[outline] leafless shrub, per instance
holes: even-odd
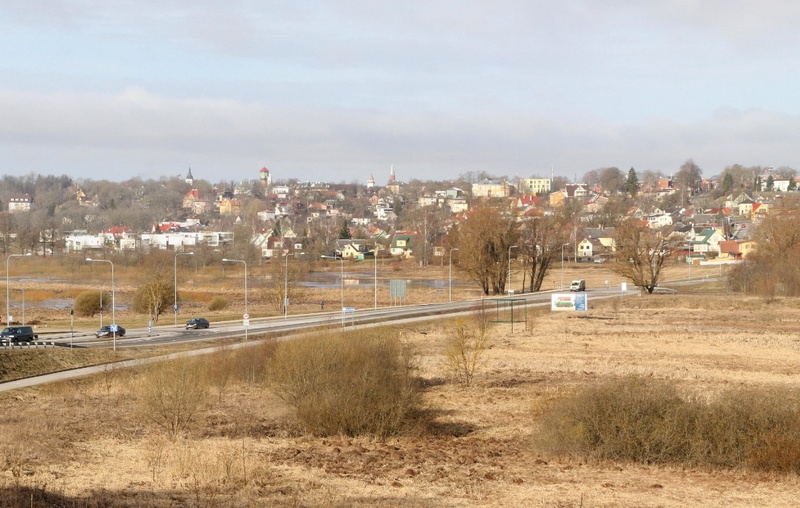
[[[208,307],[209,311],[219,311],[223,310],[228,307],[229,303],[228,300],[220,296],[216,296],[209,302]]]
[[[207,389],[204,377],[204,369],[201,360],[193,359],[174,362],[167,362],[152,366],[146,373],[142,391],[142,409],[144,417],[161,427],[173,438],[189,424],[205,398]]]
[[[452,377],[462,386],[466,387],[470,386],[477,371],[484,361],[484,357],[489,345],[488,332],[488,325],[482,314],[478,313],[471,318],[458,318],[452,321],[446,332],[447,337],[444,351],[446,368]]]
[[[542,416],[537,445],[548,452],[595,458],[650,463],[672,463],[730,468],[745,467],[759,471],[800,472],[800,391],[772,388],[746,388],[727,391],[709,401],[681,394],[667,382],[630,377],[600,384],[558,401]]]
[[[307,432],[316,435],[330,435],[341,434],[353,436],[365,434],[383,437],[400,433],[409,423],[419,404],[417,385],[412,375],[412,357],[400,343],[398,332],[390,329],[372,329],[363,331],[329,332],[278,344],[274,356],[269,363],[268,371],[271,384],[277,395],[291,407],[297,420]]]

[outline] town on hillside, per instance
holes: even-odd
[[[217,252],[246,247],[263,260],[295,253],[350,259],[381,257],[412,258],[422,265],[451,263],[454,249],[449,234],[482,206],[499,206],[518,223],[569,214],[568,232],[561,247],[563,256],[575,261],[604,263],[615,255],[615,228],[628,219],[670,238],[673,252],[688,263],[736,263],[757,249],[754,234],[761,222],[771,215],[795,207],[798,177],[792,168],[728,166],[717,178],[704,178],[699,167],[690,160],[671,176],[656,172],[605,168],[588,171],[578,183],[562,177],[511,178],[469,173],[450,181],[401,181],[392,165],[383,184],[370,174],[365,184],[306,182],[276,177],[265,167],[255,172],[252,180],[213,183],[194,177],[191,167],[185,176],[148,180],[134,179],[120,183],[35,175],[21,178],[5,176],[0,198],[4,210],[0,214],[0,238],[4,252],[51,256],[79,252],[88,256],[112,252],[163,250],[179,252],[202,248]]]

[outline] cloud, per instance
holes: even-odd
[[[119,168],[118,180],[135,174],[155,178],[189,165],[207,169],[207,179],[252,178],[263,164],[271,168],[276,174],[312,180],[363,180],[394,163],[403,179],[449,179],[467,171],[483,170],[499,175],[549,175],[551,164],[559,174],[580,176],[592,168],[612,166],[673,172],[688,158],[693,158],[709,176],[718,173],[729,163],[800,166],[794,143],[800,133],[800,117],[759,110],[721,110],[702,120],[680,122],[666,117],[637,124],[616,124],[600,117],[561,118],[539,114],[460,114],[451,112],[390,114],[365,110],[281,108],[263,103],[213,99],[178,99],[161,97],[138,87],[117,95],[71,94],[24,94],[0,89],[0,110],[5,112],[0,131],[0,152],[17,155],[21,159],[3,158],[0,169],[7,173],[20,172],[19,160],[29,162],[30,170],[60,161],[73,163],[78,176],[107,175],[106,167]]]

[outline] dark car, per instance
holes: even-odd
[[[4,329],[0,334],[0,340],[11,342],[31,342],[39,337],[34,333],[31,326],[12,326]]]
[[[210,324],[208,320],[204,318],[194,318],[189,321],[185,324],[185,329],[205,329],[209,328]]]
[[[114,336],[114,329],[116,329],[116,337],[123,337],[125,334],[125,330],[122,326],[116,325],[105,325],[95,333],[97,338],[112,337]]]

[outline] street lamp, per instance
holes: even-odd
[[[377,282],[377,271],[378,247],[377,242],[375,242],[373,257],[374,259],[374,309],[377,310],[377,293],[378,289]]]
[[[245,308],[244,313],[244,319],[246,323],[249,320],[248,305],[247,278],[247,265],[246,261],[237,259],[231,259],[223,258],[221,262],[236,263],[242,263],[244,266],[244,304]],[[249,339],[248,338],[248,327],[249,326],[245,325],[245,340]]]
[[[511,287],[511,250],[518,247],[517,245],[513,245],[508,248],[508,291],[510,295]]]
[[[452,255],[453,251],[457,251],[460,249],[456,248],[451,248],[449,252],[449,282],[448,286],[449,290],[449,302],[452,303]]]
[[[6,271],[6,287],[7,291],[6,300],[6,315],[7,323],[9,326],[11,322],[10,307],[9,303],[10,301],[10,293],[9,264],[11,257],[23,257],[32,255],[28,253],[29,254],[10,254],[7,256]]]
[[[174,307],[173,305],[174,313],[174,323],[177,328],[177,317],[179,306],[178,308],[177,291],[177,257],[180,255],[194,256],[194,252],[180,252],[175,254],[174,259]]]
[[[569,246],[569,243],[564,243],[566,244],[563,244],[561,249],[562,253],[561,260],[561,284],[560,289],[563,289],[564,285],[564,248],[565,246]]]
[[[22,324],[24,327],[25,323],[25,292],[24,288],[21,288],[22,296]]]
[[[98,259],[86,258],[87,262],[109,263],[111,266],[111,276],[112,298],[112,324],[111,329],[113,340],[113,350],[116,351],[116,334],[117,326],[115,318],[115,298],[114,265],[112,261],[103,259]]]
[[[288,253],[284,256],[285,260],[285,268],[284,291],[284,319],[288,318],[287,317],[288,311],[288,256],[295,256],[299,253]],[[298,254],[303,256],[304,251]]]

